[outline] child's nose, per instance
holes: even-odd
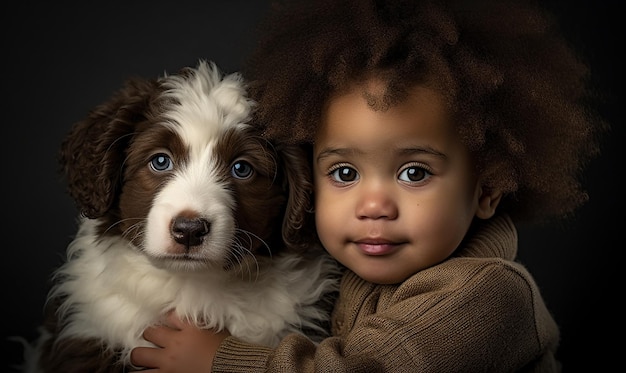
[[[369,190],[363,190],[363,194],[358,203],[356,211],[357,217],[360,219],[396,219],[398,216],[398,209],[397,204],[394,199],[391,192],[382,188],[378,188],[374,189],[370,188]]]

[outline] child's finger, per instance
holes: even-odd
[[[139,367],[151,368],[158,366],[158,361],[160,356],[158,351],[154,348],[146,347],[137,347],[131,350],[131,362],[134,366]]]
[[[182,330],[184,328],[189,325],[189,324],[182,320],[175,311],[171,311],[167,314],[166,321],[166,325],[174,329]]]
[[[167,326],[156,326],[154,327],[150,327],[145,329],[143,333],[143,338],[148,341],[160,347],[167,347],[167,342],[172,340],[173,336],[177,330],[174,329]]]

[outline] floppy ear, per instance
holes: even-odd
[[[288,198],[282,226],[282,235],[284,243],[291,249],[300,250],[304,250],[309,247],[315,238],[313,223],[313,217],[311,213],[312,193],[313,188],[311,170],[306,149],[297,145],[281,145],[277,147],[278,156],[281,161],[280,168],[281,166],[285,175],[284,181],[286,184],[284,188],[288,191]]]
[[[82,214],[90,218],[100,217],[108,211],[117,198],[123,172],[123,165],[128,145],[132,138],[136,123],[145,120],[144,114],[159,84],[154,80],[130,79],[121,90],[117,92],[106,102],[91,110],[85,119],[73,125],[61,145],[59,156],[60,171],[66,177],[68,193],[75,201]]]

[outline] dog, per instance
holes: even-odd
[[[231,334],[250,342],[274,347],[288,333],[308,334],[316,342],[325,335],[329,317],[328,301],[337,290],[338,266],[321,247],[299,242],[299,232],[310,203],[311,184],[306,154],[296,147],[274,145],[263,139],[250,122],[255,103],[247,97],[244,79],[239,73],[224,74],[214,63],[201,59],[196,67],[185,67],[175,74],[152,79],[132,78],[107,101],[89,112],[86,118],[74,125],[60,147],[60,167],[67,180],[68,191],[80,210],[77,234],[67,249],[67,259],[53,275],[40,336],[30,346],[24,367],[25,372],[123,372],[133,369],[129,353],[136,346],[153,346],[141,337],[145,328],[163,321],[166,314],[173,309],[179,316],[204,328],[227,328]]]

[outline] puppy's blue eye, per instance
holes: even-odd
[[[232,164],[231,171],[232,176],[238,179],[247,179],[253,176],[254,169],[249,162],[241,160],[239,160]]]
[[[173,169],[173,163],[169,155],[162,153],[158,153],[150,160],[149,164],[152,170],[159,172],[169,171]]]

